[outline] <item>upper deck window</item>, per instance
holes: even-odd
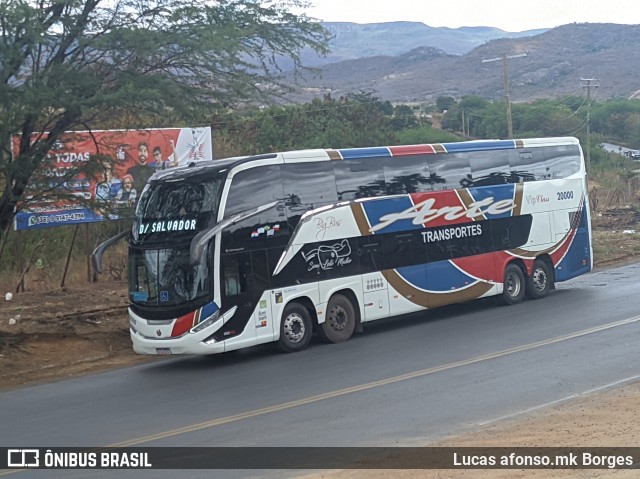
[[[448,154],[442,154],[434,155],[429,158],[430,177],[434,190],[445,190],[470,187],[472,184],[472,180],[469,153],[450,153]]]
[[[385,175],[383,166],[387,158],[357,158],[340,161],[331,162],[334,169],[338,200],[341,201],[348,201],[356,199],[369,197],[382,196],[386,194],[386,190]]]
[[[187,239],[208,226],[216,218],[219,199],[219,193],[222,180],[218,178],[187,177],[168,181],[151,182],[145,189],[136,208],[134,228],[134,239],[146,243],[160,241]]]
[[[433,190],[432,180],[428,163],[428,155],[413,155],[407,156],[389,157],[384,164],[384,172],[387,194],[391,195],[411,193],[429,192]]]
[[[473,186],[487,186],[505,184],[510,182],[511,178],[509,166],[508,150],[491,150],[475,152],[471,164],[471,169],[473,181]]]
[[[142,219],[168,219],[203,213],[211,213],[217,211],[220,183],[220,179],[207,179],[187,177],[174,180],[151,183],[144,192],[141,199],[136,208],[136,217]]]
[[[263,205],[276,201],[284,203],[284,195],[279,165],[262,165],[256,167],[243,170],[235,174],[233,178],[226,202],[224,217],[228,218],[238,213]]]

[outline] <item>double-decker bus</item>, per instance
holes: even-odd
[[[223,352],[274,341],[287,353],[306,348],[314,332],[329,342],[345,342],[368,321],[496,295],[506,305],[544,297],[557,283],[592,270],[591,232],[584,158],[577,138],[542,138],[366,148],[305,150],[201,162],[156,173],[140,196],[129,241],[129,268],[130,330],[134,351],[144,354],[206,354]],[[110,241],[96,249],[97,264]]]

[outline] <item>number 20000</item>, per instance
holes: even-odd
[[[574,195],[573,191],[564,191],[560,192],[557,192],[557,199],[560,200],[564,200],[573,199]]]

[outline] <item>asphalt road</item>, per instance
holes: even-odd
[[[177,358],[81,378],[0,393],[0,447],[137,446],[419,446],[600,389],[640,379],[640,301],[640,263],[593,273],[559,285],[547,298],[504,308],[486,300],[365,325],[365,332],[340,345],[325,345],[314,342],[306,352],[280,355],[271,345],[218,356]],[[178,477],[170,471],[23,471],[15,477]],[[213,477],[190,473],[183,477]]]

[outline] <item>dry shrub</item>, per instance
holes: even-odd
[[[92,267],[89,274],[86,256],[71,258],[65,280],[64,286],[75,287],[80,287],[87,284],[90,278],[93,282],[123,282],[127,280],[127,245],[125,240],[106,251],[103,260],[103,274],[96,274]],[[63,277],[66,258],[60,258],[50,263],[45,263],[40,267],[36,266],[37,257],[34,257],[24,278],[24,291],[49,291],[59,288]],[[14,292],[18,286],[22,273],[17,271],[8,271],[0,275],[0,292]]]

